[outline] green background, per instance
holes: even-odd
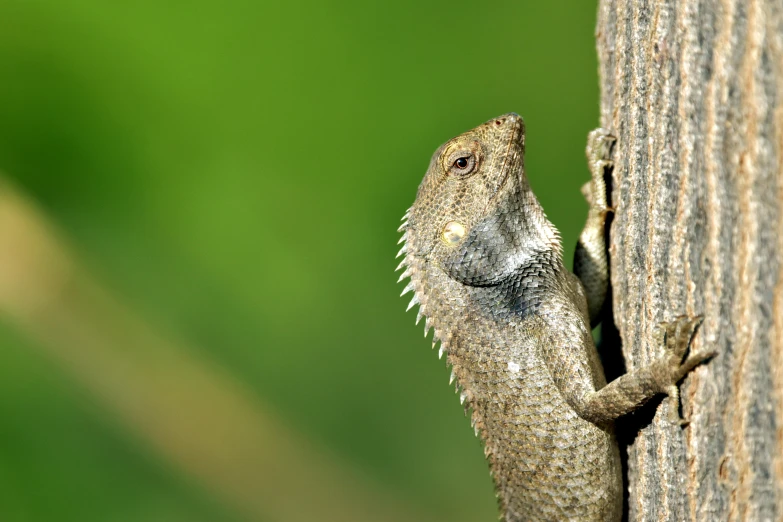
[[[496,520],[495,499],[482,451],[447,380],[449,373],[414,323],[394,274],[398,220],[412,202],[433,150],[447,139],[502,113],[516,111],[527,121],[527,173],[549,217],[562,232],[568,264],[586,208],[578,189],[588,177],[583,152],[587,132],[598,124],[597,67],[594,48],[595,4],[583,1],[482,3],[461,1],[335,2],[82,1],[6,0],[0,4],[0,168],[41,207],[95,278],[152,327],[182,341],[196,356],[231,376],[271,407],[291,429],[331,451],[403,503],[434,517],[465,521]],[[132,427],[117,421],[98,396],[48,357],[13,319],[0,315],[0,521],[46,521],[249,520],[138,439]]]

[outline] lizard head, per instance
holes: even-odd
[[[412,282],[405,289],[416,292],[411,305],[421,303],[420,313],[430,318],[446,302],[452,310],[465,305],[470,288],[496,286],[505,280],[527,259],[543,250],[559,250],[559,239],[556,231],[546,218],[530,188],[524,170],[524,123],[520,116],[510,113],[489,121],[445,143],[434,154],[413,205],[404,216],[402,226],[405,258],[399,267],[407,267],[401,278],[410,277]]]

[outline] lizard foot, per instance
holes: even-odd
[[[686,375],[696,367],[716,355],[716,350],[706,350],[688,353],[691,342],[698,328],[703,320],[703,316],[690,317],[683,315],[670,322],[662,323],[659,335],[660,343],[664,345],[665,354],[654,363],[654,378],[660,392],[666,393],[669,397],[669,416],[673,423],[682,425],[687,423],[679,417],[679,389],[676,384]]]
[[[603,128],[597,128],[590,132],[588,136],[588,142],[586,151],[588,160],[591,164],[598,160],[604,160],[609,159],[611,153],[611,149],[616,141],[616,138],[607,130]]]
[[[606,129],[598,128],[589,133],[587,142],[586,153],[592,180],[582,187],[583,194],[590,205],[592,213],[599,214],[605,214],[608,209],[605,176],[606,172],[614,166],[611,156],[616,139]]]

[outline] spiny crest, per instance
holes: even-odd
[[[402,260],[394,271],[398,271],[404,268],[403,272],[398,279],[398,284],[413,276],[414,271],[407,247],[408,233],[408,222],[412,208],[409,208],[406,212],[402,219],[402,223],[398,229],[398,232],[402,232],[402,235],[398,242],[402,247],[396,257],[404,256]],[[420,301],[413,281],[410,279],[400,295],[403,296],[408,293],[413,292],[413,296],[406,309],[406,312],[416,305],[420,305],[416,317],[416,324],[418,325],[423,316],[425,320],[424,336],[427,336],[432,326],[430,319],[425,317],[424,307]],[[436,331],[435,338],[433,344],[433,349],[438,340]],[[441,356],[443,352],[443,348],[441,346]]]
[[[401,275],[398,280],[397,283],[401,282],[405,279],[410,277],[412,274],[412,268],[408,267]]]
[[[541,226],[541,228],[546,237],[548,244],[556,254],[558,256],[562,256],[562,240],[560,232],[557,228],[551,225],[545,212],[541,208],[541,215],[543,219]]]
[[[423,316],[425,317],[424,334],[426,337],[432,328],[434,332],[432,346],[433,350],[439,343],[438,358],[441,359],[445,353],[447,353],[446,343],[440,339],[437,329],[433,329],[432,320],[424,315],[424,307],[420,302],[416,290],[414,282],[410,279],[402,291],[401,296],[411,292],[414,294],[406,310],[410,310],[414,305],[419,304],[420,306],[417,313],[416,324],[418,325]],[[395,271],[405,269],[399,278],[398,283],[412,277],[414,271],[407,247],[408,233],[408,222],[410,215],[412,209],[408,209],[402,219],[403,222],[397,230],[403,233],[398,243],[403,245],[397,256],[405,255]],[[464,405],[467,395],[457,383],[454,388],[460,395],[460,402]],[[455,374],[452,368],[449,380],[449,385],[454,384],[455,378]]]

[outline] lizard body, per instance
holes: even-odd
[[[603,175],[612,139],[605,131],[593,131],[587,148],[593,179],[585,191],[591,208],[576,251],[575,275],[563,267],[559,233],[547,219],[526,178],[524,167],[524,122],[513,112],[492,120],[444,144],[435,153],[412,206],[403,219],[403,276],[411,279],[403,294],[413,290],[411,305],[420,304],[418,320],[426,316],[425,331],[432,327],[461,390],[460,400],[472,411],[471,422],[482,439],[496,487],[502,519],[508,522],[573,520],[586,521],[620,521],[622,509],[622,479],[619,453],[612,420],[632,410],[657,393],[666,392],[676,397],[676,382],[711,354],[684,355],[699,320],[682,317],[665,327],[665,353],[651,365],[634,370],[607,385],[591,333],[591,323],[597,322],[608,282],[604,222],[608,210]]]

